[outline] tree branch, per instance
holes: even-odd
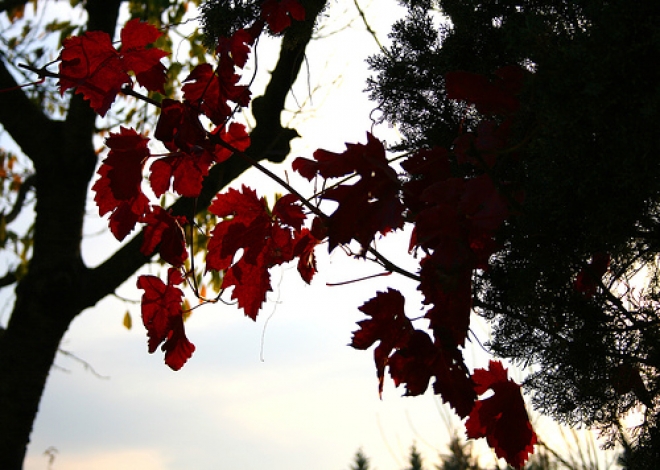
[[[281,44],[280,58],[271,75],[271,79],[263,96],[254,99],[252,105],[252,112],[257,124],[251,135],[253,145],[246,151],[253,159],[262,156],[273,162],[282,162],[290,151],[289,142],[299,134],[293,129],[285,128],[281,125],[279,116],[284,108],[285,100],[300,71],[304,58],[306,48],[312,37],[317,17],[327,4],[326,0],[307,0],[302,2],[306,12],[306,20],[302,22],[295,22],[286,32]],[[275,139],[268,138],[273,135]]]
[[[4,276],[0,278],[0,288],[1,288],[14,284],[17,280],[17,278],[15,272],[9,271],[11,272],[7,272]]]
[[[317,16],[326,4],[326,0],[306,0],[305,5],[308,19],[287,30],[283,39],[278,63],[272,74],[271,80],[263,95],[253,100],[253,109],[256,121],[256,125],[251,134],[251,146],[246,152],[253,160],[260,161],[266,159],[282,161],[289,152],[289,141],[298,134],[292,129],[282,128],[280,117],[286,96],[297,77],[302,63],[305,49],[311,38]],[[113,292],[134,273],[151,260],[153,256],[145,256],[140,251],[144,233],[141,231],[98,267],[89,270],[85,278],[87,286],[82,290],[78,300],[82,309],[93,306],[100,300]],[[251,166],[249,162],[235,154],[228,160],[213,167],[204,181],[202,192],[197,199],[181,198],[170,207],[174,215],[185,215],[189,217],[197,211],[205,209],[210,203],[215,195]]]
[[[40,159],[47,159],[55,142],[53,138],[56,134],[56,122],[47,117],[41,109],[29,99],[6,67],[4,61],[0,60],[0,90],[10,90],[0,94],[0,124],[5,128],[12,138],[27,156],[35,162]]]
[[[22,183],[18,192],[16,200],[12,209],[8,214],[4,216],[5,223],[9,223],[13,221],[20,213],[23,207],[27,193],[31,189],[35,186],[36,180],[36,175],[32,174],[25,179]],[[0,213],[0,216],[4,215]]]

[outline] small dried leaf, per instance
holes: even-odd
[[[128,310],[127,310],[123,318],[123,325],[127,330],[131,330],[132,328],[132,318]]]

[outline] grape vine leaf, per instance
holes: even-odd
[[[253,45],[258,36],[257,31],[260,33],[261,29],[255,31],[252,28],[248,29],[239,29],[229,38],[219,38],[218,45],[215,50],[221,61],[229,62],[233,66],[243,68],[247,62],[251,46]]]
[[[379,344],[374,351],[374,358],[376,365],[379,384],[379,394],[382,394],[385,368],[388,364],[392,351],[407,346],[414,329],[404,310],[405,298],[398,290],[390,288],[385,292],[377,292],[377,295],[358,308],[371,319],[362,320],[357,323],[360,328],[354,332],[350,346],[356,349],[365,350],[372,346],[378,340]]]
[[[310,284],[312,279],[317,271],[316,257],[314,251],[315,248],[320,242],[309,229],[303,228],[300,232],[294,246],[293,256],[298,258],[297,269],[302,278],[306,283]]]
[[[279,198],[270,212],[264,198],[259,198],[254,190],[243,186],[240,191],[232,188],[225,193],[217,195],[209,207],[210,212],[224,219],[213,229],[209,243],[206,263],[209,270],[224,271],[223,288],[234,286],[231,298],[236,300],[247,316],[255,320],[260,309],[266,298],[266,293],[271,290],[269,268],[293,260],[298,232],[304,219],[297,197],[290,195]],[[240,257],[235,256],[241,251]]]
[[[406,384],[405,396],[414,396],[423,394],[427,390],[430,379],[433,375],[434,364],[437,356],[437,351],[431,339],[427,333],[423,331],[414,329],[410,334],[404,346],[394,352],[388,359],[389,372],[392,379],[397,387],[401,384]]]
[[[165,353],[165,363],[174,370],[179,370],[192,355],[195,349],[194,345],[187,339],[184,328],[182,307],[183,293],[176,285],[183,283],[183,277],[178,269],[171,267],[168,271],[168,280],[166,285],[159,277],[148,275],[138,276],[137,287],[144,290],[141,303],[142,320],[148,334],[148,353],[153,353],[162,342],[161,348]]]
[[[63,48],[60,55],[59,80],[60,94],[73,87],[90,102],[90,106],[102,117],[106,114],[124,84],[133,84],[128,71],[134,73],[139,84],[151,91],[159,91],[164,93],[164,85],[166,81],[166,70],[160,60],[169,53],[154,47],[148,47],[162,35],[155,27],[136,19],[126,23],[120,34],[122,42],[121,50],[117,50],[113,45],[109,35],[101,31],[88,31],[81,35],[68,38],[63,41]]]
[[[152,211],[145,216],[141,221],[146,224],[143,241],[140,251],[146,256],[151,255],[155,250],[158,247],[161,258],[168,263],[175,267],[181,267],[188,257],[188,253],[186,249],[186,242],[183,227],[187,221],[185,217],[179,216],[173,216],[166,210],[159,206],[152,206]]]
[[[406,344],[397,350],[389,357],[388,364],[390,374],[396,386],[405,383],[407,396],[421,395],[427,390],[430,379],[435,377],[433,388],[435,394],[440,395],[443,401],[451,406],[461,418],[466,417],[473,408],[476,398],[474,386],[459,350],[454,346],[446,347],[437,341],[433,342],[426,332],[419,330],[414,330],[407,338]]]
[[[204,63],[197,66],[192,71],[184,80],[185,84],[182,88],[184,99],[202,112],[216,125],[224,124],[234,111],[227,102],[231,101],[241,106],[248,106],[250,99],[250,91],[248,85],[238,85],[240,77],[234,70],[233,62],[228,66],[222,66],[222,65],[215,70],[209,63]]]
[[[110,150],[108,155],[98,170],[99,178],[95,183],[92,188],[95,193],[94,199],[97,204],[101,216],[110,213],[109,227],[114,236],[119,240],[123,240],[133,229],[138,222],[149,210],[149,200],[141,190],[142,172],[145,162],[151,155],[147,146],[149,140],[139,134],[135,130],[121,127],[119,133],[111,133],[105,141]]]
[[[522,468],[537,441],[536,435],[529,420],[522,397],[520,385],[507,378],[507,371],[500,362],[490,360],[489,369],[476,369],[472,376],[475,386],[475,391],[480,395],[491,389],[493,395],[488,398],[477,401],[466,422],[467,436],[471,438],[486,437],[488,443],[495,451],[497,456],[506,460],[512,467]]]
[[[199,119],[199,112],[190,102],[183,102],[166,98],[161,103],[161,112],[154,133],[154,137],[163,143],[170,152],[176,152],[180,150],[188,152],[197,147],[204,147],[207,134]]]
[[[309,180],[318,175],[324,178],[339,177],[354,173],[360,177],[355,184],[340,184],[324,192],[321,197],[338,202],[338,207],[330,216],[326,222],[328,229],[329,250],[332,251],[337,245],[356,240],[365,248],[371,243],[377,233],[385,234],[402,227],[404,207],[400,198],[400,186],[395,169],[389,166],[382,142],[368,132],[366,144],[346,144],[346,151],[340,154],[324,150],[318,150],[313,154],[314,160],[298,157],[292,164],[293,169]]]
[[[235,150],[242,152],[249,148],[251,142],[250,137],[244,125],[236,122],[232,122],[227,126],[220,126],[211,133],[223,142],[220,144],[216,145],[214,153],[215,161],[216,163],[220,163],[228,159],[233,155]]]
[[[199,119],[199,114],[191,103],[165,99],[162,103],[162,109],[155,132],[155,137],[162,142],[171,153],[157,160],[151,165],[149,180],[155,195],[159,197],[171,188],[180,195],[187,197],[197,197],[201,192],[203,179],[207,176],[211,165],[227,160],[236,150],[243,151],[249,147],[250,140],[244,125],[237,123],[217,127],[210,135],[204,130]]]
[[[418,289],[424,294],[423,304],[432,305],[425,315],[430,321],[429,327],[433,330],[435,338],[447,344],[464,346],[468,331],[472,306],[472,268],[463,266],[449,271],[437,262],[434,256],[427,256],[420,261],[420,284]]]
[[[465,71],[453,71],[446,74],[446,87],[447,97],[452,100],[462,100],[475,107],[481,114],[494,114],[505,115],[514,113],[519,109],[520,103],[515,95],[519,93],[523,86],[525,73],[520,67],[511,66],[502,68],[495,72],[497,79],[493,82],[483,75]]]
[[[265,0],[261,7],[261,17],[268,25],[270,29],[274,34],[278,34],[282,32],[291,25],[292,19],[299,21],[305,20],[305,11],[301,4],[296,0]]]

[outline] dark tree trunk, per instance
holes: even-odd
[[[149,260],[140,253],[141,233],[137,235],[97,268],[89,269],[83,263],[80,252],[86,198],[97,161],[93,146],[95,115],[78,95],[72,97],[66,121],[52,121],[20,91],[0,94],[0,123],[33,162],[36,175],[36,214],[33,251],[28,273],[16,286],[16,301],[6,330],[0,330],[0,470],[21,470],[32,428],[46,381],[64,334],[75,317],[113,291]],[[295,132],[280,125],[280,116],[286,95],[299,72],[305,48],[311,38],[315,19],[326,2],[322,0],[303,1],[307,11],[307,21],[295,28],[295,44],[285,35],[279,61],[267,90],[260,100],[263,105],[255,114],[257,125],[252,134],[253,143],[249,151],[253,159],[282,160],[288,152],[288,145]],[[205,182],[205,188],[196,205],[204,208],[214,195],[250,166],[248,162],[233,156],[229,161],[214,168]],[[103,30],[113,35],[121,0],[87,0],[88,30]],[[9,89],[17,84],[0,61],[0,89]],[[190,201],[180,200],[173,208],[175,212],[188,213],[193,206]]]

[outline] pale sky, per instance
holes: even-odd
[[[181,371],[173,372],[163,362],[162,351],[149,356],[137,304],[109,297],[75,320],[61,347],[87,362],[104,378],[98,377],[64,354],[59,355],[49,378],[29,448],[25,470],[105,470],[124,469],[157,470],[347,470],[360,446],[377,470],[400,470],[405,467],[410,447],[415,441],[430,470],[448,441],[447,415],[433,395],[410,398],[387,381],[382,401],[378,396],[373,351],[357,351],[347,346],[358,321],[364,318],[357,308],[386,287],[396,287],[406,294],[408,312],[414,315],[422,308],[413,282],[393,275],[338,287],[325,286],[381,271],[376,265],[349,259],[339,249],[330,256],[320,247],[319,273],[311,286],[305,285],[291,265],[273,271],[274,292],[254,323],[234,307],[221,304],[197,309],[186,323],[187,334],[197,350]],[[311,97],[314,105],[294,120],[302,138],[294,142],[293,156],[309,156],[318,147],[341,152],[345,142],[364,142],[367,130],[384,139],[396,139],[396,130],[385,127],[371,128],[369,113],[373,107],[363,92],[368,72],[363,60],[378,48],[361,23],[352,0],[338,0],[330,12],[343,12],[340,25],[355,17],[351,26],[312,45],[308,52],[309,76],[298,82],[287,107],[292,110],[308,96],[308,85],[324,87]],[[90,264],[101,261],[117,246],[112,237],[97,235],[108,223],[93,216],[98,210],[90,204],[85,255]],[[390,23],[401,15],[394,0],[362,1],[369,21],[385,43]],[[253,170],[235,183],[253,185],[261,195],[271,196],[278,188]],[[468,366],[485,368],[489,358],[475,346],[468,346]],[[132,278],[117,292],[123,297],[137,301],[141,294]],[[131,312],[134,327],[128,332],[121,324],[126,310]],[[390,247],[408,246],[407,234],[400,234]],[[288,168],[287,163],[272,168],[282,176]],[[261,58],[276,58],[260,50]],[[55,456],[51,467],[46,453]]]

